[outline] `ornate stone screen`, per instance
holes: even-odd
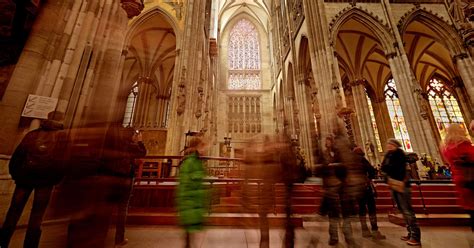
[[[228,132],[236,134],[256,134],[261,133],[262,129],[261,124],[261,96],[229,96],[228,99]]]

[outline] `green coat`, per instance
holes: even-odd
[[[197,153],[192,153],[184,159],[181,165],[179,173],[179,184],[177,190],[177,203],[179,215],[179,223],[188,231],[195,231],[201,229],[206,211],[207,200],[206,199],[206,190],[204,189],[203,180],[205,176],[205,171],[201,161]]]

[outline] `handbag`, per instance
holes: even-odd
[[[388,178],[387,182],[390,188],[395,191],[401,193],[403,193],[405,189],[405,183],[404,181],[400,181],[389,177]]]

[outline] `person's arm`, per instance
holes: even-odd
[[[20,171],[24,164],[27,158],[27,152],[28,142],[30,142],[32,138],[33,139],[35,135],[35,134],[32,132],[27,133],[15,150],[11,157],[9,164],[9,172],[14,180]]]
[[[376,175],[376,171],[374,167],[372,166],[368,160],[364,158],[364,166],[367,173],[369,179],[371,180],[375,179]]]

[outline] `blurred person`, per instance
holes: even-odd
[[[55,111],[48,114],[48,120],[42,120],[39,128],[35,130],[28,132],[17,147],[12,155],[9,165],[9,170],[12,177],[16,184],[11,203],[0,232],[0,247],[4,248],[8,247],[12,236],[16,228],[17,223],[32,192],[34,191],[34,198],[29,220],[24,241],[24,247],[31,248],[38,247],[42,231],[41,226],[44,214],[48,206],[53,188],[56,185],[61,181],[64,175],[62,170],[61,149],[67,135],[62,131],[63,125],[64,113]]]
[[[282,168],[281,169],[283,182],[285,185],[285,211],[286,215],[285,226],[284,248],[290,248],[294,247],[295,229],[293,224],[291,220],[292,212],[292,201],[293,187],[294,183],[300,182],[304,182],[306,172],[304,163],[304,159],[301,154],[298,153],[299,149],[296,143],[292,143],[287,135],[281,135],[279,141],[279,149],[272,152],[279,154],[279,160]]]
[[[357,161],[352,151],[350,143],[347,138],[343,135],[342,130],[337,130],[334,136],[330,136],[326,138],[326,142],[325,161],[324,165],[319,168],[319,174],[323,179],[323,201],[321,205],[321,211],[322,215],[328,215],[329,219],[329,245],[333,246],[339,243],[338,232],[338,227],[340,220],[340,216],[342,213],[343,222],[342,229],[344,234],[345,240],[349,247],[357,246],[353,237],[350,217],[355,214],[355,210],[354,206],[361,195],[362,191],[362,186],[365,181],[360,164]]]
[[[408,245],[417,246],[421,245],[421,232],[419,226],[418,226],[416,217],[411,204],[411,190],[409,181],[407,177],[406,167],[407,165],[407,158],[404,151],[401,149],[402,145],[397,139],[392,138],[387,141],[386,148],[387,152],[382,163],[382,170],[385,174],[392,193],[392,196],[404,218],[407,227],[408,235],[401,237],[402,240],[407,242]]]
[[[458,200],[460,205],[470,214],[472,231],[474,231],[474,147],[471,141],[466,134],[466,132],[462,126],[458,124],[451,124],[446,130],[446,134],[441,148],[443,157],[444,157],[451,167],[452,173],[452,177],[456,186],[456,189],[458,193]]]
[[[257,194],[258,202],[258,209],[260,233],[260,248],[266,248],[270,247],[269,232],[269,224],[267,215],[274,209],[272,207],[275,202],[275,183],[280,181],[282,173],[281,170],[282,168],[278,156],[281,145],[276,138],[266,135],[259,135],[254,138],[252,144],[246,151],[245,161],[246,165],[246,177],[259,180],[259,185]],[[245,182],[244,187],[245,194],[248,194],[248,187]],[[247,205],[250,198],[246,198],[244,201],[245,206]]]
[[[366,177],[366,182],[365,189],[362,194],[358,202],[359,208],[359,217],[361,225],[362,233],[362,237],[372,237],[375,239],[385,239],[386,237],[379,232],[377,223],[376,202],[375,200],[376,196],[376,191],[375,186],[372,180],[376,178],[376,170],[365,157],[364,151],[359,147],[355,147],[353,150],[362,166],[363,171]],[[371,230],[370,232],[366,220],[366,216],[368,210],[370,225],[371,223]]]
[[[62,195],[58,196],[63,202],[62,207],[68,209],[67,215],[70,219],[67,232],[67,244],[68,248],[77,247],[97,248],[106,246],[106,239],[110,224],[114,213],[117,212],[116,241],[120,242],[123,238],[127,207],[131,189],[133,168],[132,159],[145,155],[146,149],[133,137],[134,133],[133,129],[122,127],[120,123],[102,124],[92,127],[86,127],[76,130],[79,139],[70,141],[68,155],[68,159],[72,173],[82,168],[86,171],[79,175],[69,175],[61,186]],[[76,144],[86,149],[79,151],[73,150]]]
[[[207,144],[199,137],[192,137],[189,142],[188,146],[184,152],[184,158],[180,166],[179,175],[179,183],[176,194],[177,205],[179,216],[179,224],[185,229],[185,247],[187,248],[191,247],[192,239],[191,234],[202,229],[204,221],[204,215],[206,212],[207,200],[207,194],[203,184],[203,180],[206,174],[200,156],[205,153]]]
[[[119,197],[118,204],[116,227],[115,244],[118,246],[122,246],[128,243],[128,239],[125,238],[125,228],[126,220],[130,198],[133,188],[135,172],[135,159],[145,156],[147,151],[144,145],[143,140],[142,133],[132,128],[119,128],[118,139],[110,146],[115,147],[114,150],[119,152],[116,156],[112,156],[112,158],[106,162],[115,167],[120,168],[119,170],[113,169],[111,173],[124,180],[120,184],[120,189],[117,189],[120,195]]]

